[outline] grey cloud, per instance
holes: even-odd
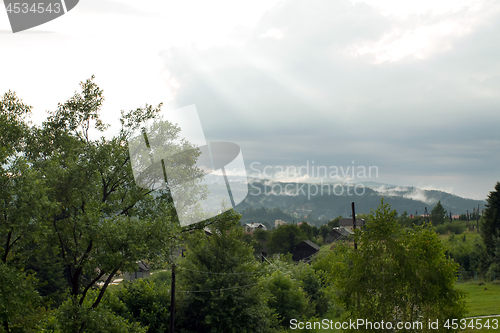
[[[173,49],[163,52],[166,68],[180,84],[175,103],[180,106],[196,103],[208,139],[239,142],[248,162],[254,159],[267,164],[302,163],[306,160],[317,160],[324,164],[349,164],[353,160],[369,165],[378,165],[387,173],[414,175],[441,175],[454,174],[482,179],[472,191],[478,195],[495,184],[500,156],[500,135],[497,128],[500,123],[500,63],[500,45],[494,42],[500,30],[498,7],[486,8],[488,20],[474,26],[474,31],[466,36],[448,38],[452,49],[439,52],[422,61],[410,57],[391,63],[371,64],[366,55],[355,59],[342,52],[353,43],[375,42],[394,28],[404,29],[423,22],[434,23],[446,19],[460,19],[469,14],[465,10],[436,17],[428,14],[411,16],[404,22],[378,14],[374,9],[364,4],[354,6],[348,1],[320,1],[312,3],[304,0],[289,0],[264,16],[242,49],[231,47],[215,47],[204,51]],[[271,28],[284,31],[281,39],[260,37]]]

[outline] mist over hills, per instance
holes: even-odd
[[[415,187],[397,186],[373,182],[342,185],[338,183],[296,183],[276,182],[254,178],[249,180],[249,193],[245,200],[236,206],[236,210],[241,213],[246,210],[262,208],[271,209],[278,208],[296,222],[306,220],[316,223],[320,220],[330,220],[340,215],[347,217],[351,215],[351,201],[356,203],[356,213],[370,213],[370,208],[375,208],[380,204],[381,198],[400,214],[405,211],[409,214],[423,215],[426,207],[429,213],[439,200],[447,212],[456,215],[471,212],[479,206],[480,211],[485,208],[486,201],[463,198],[456,195],[437,190],[425,190]]]

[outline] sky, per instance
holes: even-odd
[[[500,2],[483,0],[402,1],[378,0],[330,0],[176,1],[80,0],[79,4],[65,15],[43,25],[15,34],[11,32],[6,12],[0,7],[0,94],[13,89],[33,110],[33,121],[40,124],[46,116],[46,110],[53,110],[78,90],[78,84],[94,75],[106,98],[102,111],[103,120],[111,125],[108,135],[118,132],[120,110],[129,110],[149,104],[162,104],[165,111],[196,104],[206,140],[234,142],[241,147],[248,174],[255,173],[267,166],[268,173],[292,166],[308,168],[300,180],[316,180],[313,166],[327,168],[329,175],[336,171],[342,181],[364,181],[442,190],[469,198],[484,199],[500,179],[500,53]],[[371,168],[379,172],[370,175],[357,172]],[[355,168],[354,178],[344,171]]]

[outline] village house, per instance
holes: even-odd
[[[320,251],[320,247],[309,240],[306,240],[296,245],[294,251],[292,258],[293,261],[299,261],[303,260],[306,262],[310,261],[312,255],[313,255]]]
[[[353,230],[353,219],[351,218],[341,218],[339,222],[339,227],[343,227],[351,231]],[[363,219],[356,219],[356,227],[358,228],[362,228],[364,225],[365,220]]]
[[[261,230],[267,231],[267,229],[265,225],[261,223],[247,223],[243,225],[244,230],[248,233],[252,233],[254,230],[259,229],[263,229]]]

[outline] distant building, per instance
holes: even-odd
[[[142,261],[137,261],[138,266],[138,270],[132,273],[125,273],[123,278],[126,280],[132,281],[150,276],[150,272],[151,270],[150,266],[145,263]]]
[[[344,227],[335,227],[329,232],[328,236],[325,239],[325,243],[328,244],[336,241],[343,240],[347,239],[350,235],[354,234],[352,231]]]
[[[351,218],[341,218],[339,222],[339,227],[343,227],[351,231],[353,230],[353,219]],[[356,227],[359,228],[363,227],[365,222],[364,219],[356,219]]]
[[[306,221],[302,222],[300,222],[295,225],[299,226],[304,223],[310,226],[310,223]]]
[[[308,261],[310,261],[312,255],[316,254],[320,249],[320,247],[309,240],[306,240],[296,245],[294,251],[292,258],[293,261],[299,261],[303,260],[307,262]]]
[[[460,215],[452,215],[452,219],[454,220],[458,220],[460,217]]]
[[[279,227],[278,226],[287,224],[288,223],[282,220],[275,220],[275,228]]]
[[[261,229],[265,231],[267,231],[267,229],[265,225],[261,223],[248,223],[243,225],[245,232],[253,233],[252,232],[257,229]]]

